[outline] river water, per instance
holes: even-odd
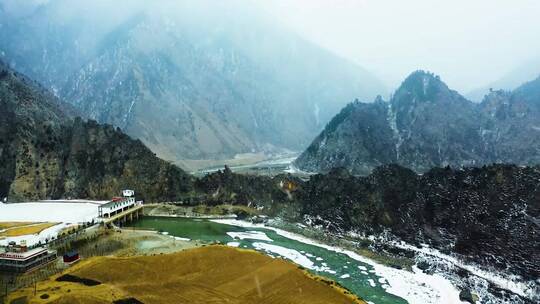
[[[218,223],[207,220],[179,218],[151,217],[146,217],[132,224],[135,227],[152,229],[165,232],[172,236],[207,242],[218,242],[237,247],[257,250],[273,257],[280,257],[288,259],[304,267],[313,273],[332,279],[367,301],[374,303],[390,304],[407,303],[407,301],[386,291],[389,283],[383,278],[376,275],[372,265],[355,260],[345,254],[336,252],[317,246],[308,244],[282,236],[270,229],[255,227],[241,227]]]

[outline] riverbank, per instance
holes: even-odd
[[[361,244],[357,241],[348,238],[340,237],[324,232],[312,229],[303,225],[295,224],[283,221],[277,221],[273,220],[269,225],[273,227],[303,235],[305,237],[319,241],[326,244],[343,248],[354,251],[359,254],[387,266],[412,270],[412,266],[416,263],[413,259],[402,256],[400,257],[380,254],[368,248],[369,242],[365,242]],[[145,215],[155,217],[166,217],[190,218],[214,220],[226,219],[229,220],[239,220],[244,217],[248,219],[261,216],[261,212],[253,208],[242,206],[225,205],[209,206],[204,205],[192,206],[181,206],[173,204],[167,204],[161,203],[157,204],[145,205]]]
[[[254,208],[238,205],[229,205],[225,204],[213,206],[202,205],[190,206],[184,206],[172,203],[159,203],[157,204],[145,204],[144,214],[148,216],[167,217],[195,218],[210,219],[234,219],[240,217],[251,217],[260,215],[260,211]]]
[[[496,271],[466,261],[458,255],[444,254],[424,244],[414,246],[402,242],[397,238],[385,234],[367,237],[352,233],[333,234],[307,226],[278,219],[269,221],[267,227],[272,227],[295,233],[323,244],[347,250],[385,266],[407,270],[412,273],[416,271],[428,275],[436,274],[451,282],[460,293],[462,299],[468,299],[471,303],[476,301],[480,303],[499,300],[503,303],[533,303],[538,293],[538,283],[533,281],[523,281],[520,277],[513,275],[505,275]]]
[[[343,254],[355,260],[372,266],[376,274],[385,279],[387,283],[386,291],[402,298],[411,303],[465,303],[460,300],[459,294],[461,292],[448,280],[442,276],[437,274],[433,274],[429,275],[424,273],[414,265],[411,271],[386,266],[350,250],[324,244],[301,235],[270,226],[261,224],[255,224],[243,221],[233,220],[212,220],[218,223],[247,228],[263,228],[271,230],[284,237],[331,251]],[[289,259],[303,259],[302,255],[298,256],[289,255]]]

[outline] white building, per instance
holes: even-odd
[[[136,203],[134,195],[135,194],[133,190],[123,190],[123,197],[114,197],[111,201],[101,205],[98,208],[98,216],[102,218],[108,218],[134,207]]]

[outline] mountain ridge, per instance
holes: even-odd
[[[385,90],[378,79],[364,69],[304,39],[284,28],[255,8],[241,8],[247,12],[240,20],[229,14],[231,8],[224,6],[223,12],[210,13],[202,8],[210,1],[187,5],[184,10],[160,10],[128,9],[112,21],[101,23],[96,8],[106,4],[90,5],[86,14],[68,1],[56,0],[39,7],[36,13],[20,19],[15,18],[0,28],[0,38],[8,42],[0,49],[16,68],[43,83],[60,97],[71,103],[90,118],[122,128],[129,135],[140,139],[161,157],[179,163],[184,160],[233,158],[236,154],[264,151],[302,150],[309,141],[344,104],[341,100],[349,100],[356,96],[369,100]]]
[[[333,168],[343,166],[355,174],[369,174],[377,165],[396,163],[413,169],[418,172],[424,172],[433,167],[444,167],[449,165],[454,167],[475,166],[492,163],[513,163],[527,165],[540,163],[540,151],[536,143],[540,143],[540,133],[535,129],[540,123],[540,92],[540,78],[524,84],[512,92],[496,91],[487,96],[482,103],[477,104],[468,100],[442,82],[438,76],[422,71],[416,71],[406,78],[387,103],[380,98],[373,103],[361,103],[356,101],[349,105],[329,123],[323,131],[294,163],[298,168],[308,171],[327,172]],[[368,139],[370,144],[363,143]]]

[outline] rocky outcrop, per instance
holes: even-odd
[[[540,89],[540,78],[526,84],[511,92],[495,91],[488,95],[480,105],[467,100],[456,92],[448,88],[437,76],[421,71],[409,75],[388,103],[379,98],[373,103],[367,104],[356,101],[348,106],[330,122],[322,132],[295,162],[296,166],[306,171],[325,172],[337,167],[345,167],[354,174],[367,175],[378,165],[396,163],[419,172],[425,172],[434,167],[450,166],[454,167],[477,166],[493,163],[511,163],[523,165],[532,165],[540,163],[540,97],[538,93]]]
[[[175,200],[192,188],[191,177],[180,169],[160,159],[139,141],[132,139],[114,127],[73,117],[71,113],[64,111],[60,101],[37,84],[0,63],[0,197],[9,197],[11,201],[26,199],[51,199],[72,197],[81,198],[106,199],[118,194],[122,188],[136,188],[140,197],[148,201]]]
[[[325,175],[316,175],[303,185],[296,197],[302,208],[302,213],[310,224],[341,233],[353,231],[363,234],[379,234],[386,229],[399,238],[413,244],[426,243],[445,252],[458,253],[465,259],[522,276],[526,280],[533,280],[538,277],[540,244],[538,237],[540,230],[538,222],[540,215],[540,167],[519,167],[511,165],[494,165],[486,167],[455,170],[448,168],[437,168],[420,175],[408,169],[394,165],[378,167],[367,177],[355,177],[343,169],[336,169]]]
[[[277,187],[273,187],[273,183],[271,177],[248,175],[243,175],[235,174],[226,166],[224,169],[200,178],[195,183],[196,189],[201,193],[206,193],[210,195],[204,201],[210,205],[228,203],[243,205],[250,205],[256,202],[271,201],[274,194],[278,192]]]

